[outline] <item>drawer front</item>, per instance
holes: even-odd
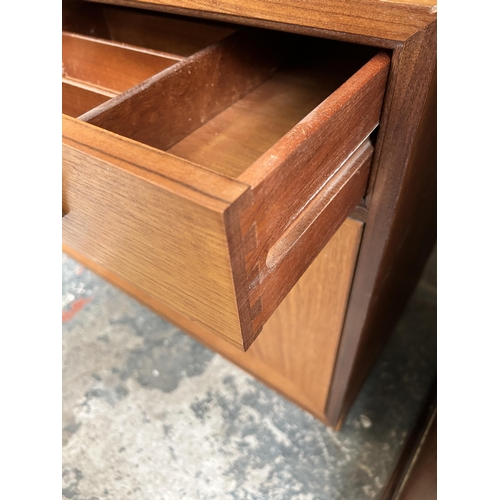
[[[330,46],[317,41],[307,42],[281,34],[247,32],[231,34],[186,58],[181,57],[169,67],[76,119],[63,115],[63,213],[63,240],[66,250],[81,254],[238,348],[246,351],[270,316],[337,229],[364,196],[372,153],[368,137],[378,123],[389,63],[387,54],[339,54],[330,61]],[[300,43],[301,51],[289,50],[292,43]]]
[[[121,151],[107,136],[99,137],[102,132],[65,118],[63,128],[63,209],[67,214],[63,219],[63,242],[107,269],[125,278],[207,328],[216,324],[218,332],[229,339],[232,332],[239,331],[238,315],[233,289],[223,212],[247,189],[242,185],[206,180],[215,184],[217,195],[203,194],[196,191],[196,183],[187,186],[175,177],[171,178],[152,172],[164,159],[145,148],[125,143]],[[92,143],[92,148],[83,144]]]

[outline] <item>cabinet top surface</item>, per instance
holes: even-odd
[[[435,20],[437,13],[437,0],[281,0],[277,3],[266,0],[248,0],[244,2],[236,0],[95,0],[100,2],[182,13],[190,15],[215,18],[284,29],[298,27],[309,29],[311,33],[324,31],[336,33],[337,37],[358,38],[360,42],[379,44],[394,45],[403,42]]]

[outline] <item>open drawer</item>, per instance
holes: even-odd
[[[67,69],[77,57],[84,62],[65,75],[64,83],[106,97],[73,117],[63,115],[63,240],[66,250],[87,258],[144,291],[148,295],[240,349],[247,350],[273,312],[365,193],[372,153],[369,136],[378,124],[390,59],[372,49],[281,33],[213,25],[164,15],[91,4],[76,15],[67,14],[66,35],[74,44],[64,54]],[[75,109],[75,98],[67,93],[62,106]],[[101,63],[108,51],[114,51],[108,64]],[[107,78],[94,76],[104,68]]]

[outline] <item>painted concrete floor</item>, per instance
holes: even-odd
[[[360,500],[377,498],[396,460],[436,370],[436,282],[434,254],[410,303],[354,405],[341,432],[336,433],[244,372],[155,315],[63,254],[63,433],[62,499],[78,500],[209,500],[338,500]]]

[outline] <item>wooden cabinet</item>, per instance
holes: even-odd
[[[229,16],[230,23],[204,20],[199,17],[226,17],[228,13],[183,11],[182,17],[173,3],[144,4],[137,2],[131,7],[72,1],[63,4],[63,250],[328,423],[338,426],[410,291],[434,239],[433,106],[431,88],[435,38],[432,19],[421,29],[430,45],[415,42],[413,51],[400,41],[377,43],[371,38],[351,40],[333,30],[314,33],[306,23],[287,26]]]

